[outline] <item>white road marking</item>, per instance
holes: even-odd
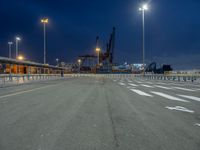
[[[156,85],[153,86],[164,89],[173,89],[171,88],[162,86]]]
[[[135,87],[129,86],[126,87],[129,89],[131,89]]]
[[[155,84],[167,85],[169,83],[165,83],[159,82]]]
[[[152,82],[151,82],[146,82],[144,83],[153,84]]]
[[[119,84],[124,86],[125,84],[121,82]]]
[[[174,89],[185,90],[183,91],[188,91],[192,92],[193,91],[197,91],[195,90],[190,89],[179,87],[173,87]]]
[[[38,90],[50,87],[58,85],[59,84],[54,84],[56,85],[50,85],[37,88],[36,88],[29,90],[22,91],[10,94],[6,95],[0,96],[0,100],[1,99],[14,96],[22,94],[27,93]]]
[[[139,90],[133,89],[129,89],[132,91],[140,95],[144,96],[153,97],[153,96],[149,94]]]
[[[186,108],[181,106],[172,107],[166,106],[168,107],[164,107],[170,110],[176,110],[190,113],[194,113],[194,111],[192,110],[190,110]]]
[[[181,95],[177,95],[181,97],[182,97],[193,100],[198,101],[200,102],[200,98],[198,97],[193,96]]]
[[[139,83],[140,83],[140,84],[144,82],[136,81],[134,82]]]
[[[138,85],[130,83],[129,84],[129,85],[134,86],[138,86]]]
[[[193,125],[198,126],[200,127],[200,123],[196,123]]]
[[[167,99],[172,100],[184,102],[189,102],[189,101],[181,99],[177,97],[176,97],[166,94],[159,92],[151,91],[151,93],[158,95]]]
[[[142,84],[139,85],[150,88],[155,88],[153,86]]]

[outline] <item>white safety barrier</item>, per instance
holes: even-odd
[[[3,74],[1,75],[0,76],[0,87],[2,87],[11,85],[15,85],[27,83],[34,82],[43,81],[50,80],[61,79],[61,75],[59,74],[28,74],[30,75],[26,74],[19,74],[21,75],[15,74],[16,75],[12,74],[13,75],[7,74]]]
[[[104,77],[114,79],[127,79],[127,78],[131,79],[135,78],[140,79],[157,80],[173,81],[182,82],[193,82],[200,83],[200,75],[196,74],[198,75],[176,75],[170,74],[172,75],[154,74],[144,74],[146,75],[140,74],[68,74],[68,76],[75,77]]]

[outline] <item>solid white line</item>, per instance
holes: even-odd
[[[139,85],[150,88],[155,88],[153,87],[148,85],[142,84]]]
[[[153,96],[149,94],[139,90],[133,89],[129,89],[132,91],[140,95],[144,96],[153,97]]]
[[[193,100],[198,101],[200,102],[200,98],[199,97],[191,96],[184,95],[180,95],[176,94],[181,97],[182,97]]]
[[[197,91],[195,90],[189,89],[178,87],[173,87],[174,89],[185,90],[183,91],[188,91],[192,92],[193,91]]]
[[[176,110],[190,113],[194,113],[194,111],[192,110],[190,110],[186,108],[181,106],[172,107],[166,106],[168,107],[164,107],[171,110]]]
[[[1,99],[14,96],[22,94],[27,93],[38,90],[43,89],[49,87],[55,86],[58,85],[58,84],[54,85],[50,85],[37,88],[36,88],[29,90],[22,91],[10,94],[6,95],[0,96],[0,100]]]
[[[178,98],[170,95],[159,92],[151,91],[151,93],[158,95],[167,99],[172,100],[184,102],[189,102],[189,101]]]
[[[153,86],[164,89],[173,89],[171,88],[162,86],[156,85]]]
[[[134,86],[138,86],[138,85],[130,83],[129,84],[129,85]]]

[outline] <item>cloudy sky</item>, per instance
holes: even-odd
[[[99,35],[101,47],[104,50],[113,26],[116,26],[116,45],[114,61],[118,63],[128,62],[129,63],[140,63],[142,60],[141,46],[142,42],[142,22],[141,13],[137,10],[142,0],[53,0],[0,0],[0,56],[8,57],[8,41],[14,41],[15,35],[19,35],[23,38],[20,44],[20,53],[26,56],[27,59],[39,62],[43,62],[43,43],[42,26],[39,20],[43,17],[48,17],[50,21],[47,28],[47,54],[48,62],[53,64],[57,58],[67,62],[73,62],[77,60],[78,55],[94,53],[95,41],[96,36]],[[200,0],[150,0],[150,8],[146,13],[145,17],[146,31],[146,63],[156,61],[161,64],[172,64],[173,68],[178,69],[189,69],[200,68],[200,7]]]

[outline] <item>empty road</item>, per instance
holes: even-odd
[[[200,150],[200,85],[196,84],[158,81],[151,81],[127,78],[121,79],[111,79],[96,77],[78,77],[63,80],[53,81],[0,88],[0,150]]]

